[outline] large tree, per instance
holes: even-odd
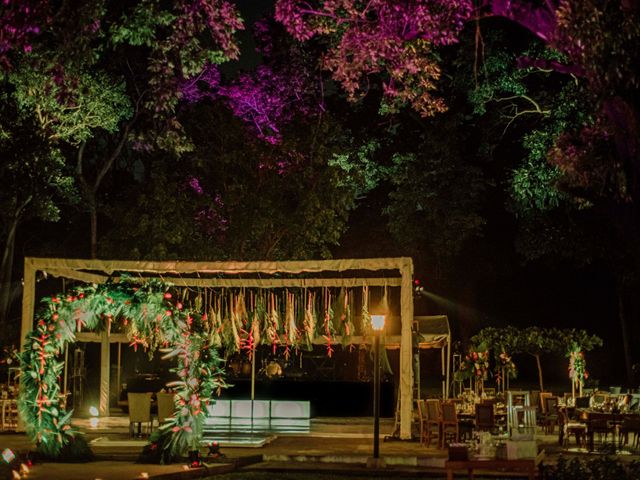
[[[327,160],[348,150],[348,138],[340,129],[340,125],[327,114],[312,123],[301,119],[282,131],[280,141],[274,145],[255,136],[220,103],[190,106],[183,114],[189,118],[185,124],[197,147],[179,161],[166,156],[150,156],[145,162],[147,173],[120,194],[117,203],[109,210],[114,219],[114,227],[104,240],[102,250],[107,255],[119,254],[137,258],[174,258],[211,259],[215,258],[274,259],[327,257],[345,229],[348,214],[354,203],[354,188],[339,182],[340,169],[329,165]],[[133,211],[130,207],[131,203],[140,206]]]

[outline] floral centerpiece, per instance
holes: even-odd
[[[482,390],[483,382],[487,379],[490,367],[489,362],[489,354],[488,349],[483,345],[476,347],[471,347],[468,353],[462,359],[459,369],[455,374],[456,380],[461,381],[471,379],[475,386],[476,393],[478,393]]]

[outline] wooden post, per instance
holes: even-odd
[[[107,331],[103,331],[101,334],[101,352],[100,375],[100,386],[99,409],[100,416],[109,416],[110,370],[110,348],[109,335]]]
[[[410,440],[412,435],[411,431],[413,410],[413,383],[412,350],[413,341],[412,334],[412,325],[414,320],[413,305],[413,264],[411,258],[404,258],[400,268],[401,278],[401,336],[400,359],[400,439],[405,440]]]
[[[34,311],[35,297],[36,273],[37,271],[33,265],[31,258],[25,258],[24,262],[23,285],[22,313],[21,324],[20,349],[23,353],[26,341],[26,335],[33,329]]]
[[[120,398],[121,390],[121,348],[122,344],[119,340],[117,343],[118,350],[117,351],[117,385],[116,389],[117,393],[117,400],[121,399]]]

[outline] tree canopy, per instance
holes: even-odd
[[[2,237],[0,319],[8,317],[16,252],[65,255],[70,244],[25,240],[33,232],[58,220],[86,244],[80,255],[138,258],[306,258],[338,254],[346,236],[369,239],[371,227],[355,217],[375,205],[365,218],[383,225],[384,234],[358,253],[384,250],[388,254],[409,254],[433,277],[455,284],[466,272],[466,261],[500,264],[505,243],[525,262],[604,264],[617,285],[619,318],[630,373],[632,360],[629,313],[636,311],[640,264],[640,165],[637,49],[640,38],[639,6],[635,1],[419,0],[412,2],[341,0],[274,0],[267,17],[247,26],[235,3],[224,0],[137,1],[131,2],[4,2],[0,8],[0,118]],[[492,230],[506,230],[504,243],[493,245]],[[255,65],[247,61],[255,45]]]

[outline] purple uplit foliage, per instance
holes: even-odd
[[[8,56],[11,51],[21,51],[28,53],[32,51],[31,39],[40,33],[42,26],[48,22],[46,15],[47,2],[43,0],[28,1],[22,0],[2,0],[0,7],[0,67],[7,69],[11,66]]]
[[[490,0],[489,2],[492,15],[505,17],[521,25],[533,33],[547,43],[551,42],[556,38],[557,24],[556,12],[559,1],[545,0],[539,4],[533,4],[524,0]]]
[[[221,236],[229,227],[229,222],[223,213],[225,206],[221,194],[216,194],[212,199],[205,191],[197,177],[193,176],[189,176],[185,180],[183,188],[199,197],[197,202],[202,205],[196,212],[194,216],[194,220],[200,229],[207,237],[212,238],[216,236],[219,240]]]
[[[176,33],[202,32],[206,31],[215,45],[219,47],[227,58],[238,59],[239,49],[234,37],[235,32],[244,28],[243,22],[234,4],[225,0],[182,0],[179,4],[179,9],[182,13],[177,22]]]
[[[314,115],[322,108],[318,103],[308,72],[303,69],[278,71],[267,65],[260,65],[254,72],[241,75],[232,85],[220,89],[221,95],[225,97],[228,104],[236,116],[242,119],[254,129],[258,137],[272,144],[278,143],[281,139],[281,127],[288,123],[297,115]]]
[[[411,2],[391,2],[387,0],[372,0],[364,3],[353,0],[328,0],[313,2],[294,0],[276,0],[276,17],[296,39],[303,41],[315,36],[338,37],[338,41],[333,43],[323,58],[323,68],[331,72],[334,79],[341,84],[353,101],[365,90],[369,74],[385,73],[387,77],[383,86],[385,95],[390,104],[409,104],[424,116],[430,116],[445,109],[444,101],[431,95],[441,71],[433,57],[432,47],[455,43],[462,27],[471,16],[473,9],[473,0],[418,0]]]
[[[200,196],[204,194],[204,190],[201,186],[198,178],[194,177],[195,176],[191,176],[187,178],[186,183],[190,189],[198,195]]]
[[[147,107],[158,116],[173,114],[174,109],[178,102],[181,91],[183,74],[189,76],[195,71],[194,65],[202,65],[205,69],[209,67],[208,58],[216,50],[225,57],[218,60],[238,59],[239,48],[235,40],[235,32],[244,28],[242,21],[234,5],[226,0],[182,0],[176,4],[177,17],[168,36],[156,45],[149,68],[152,78],[150,82],[153,92],[152,98],[147,101]],[[211,70],[209,75],[215,75]]]
[[[191,103],[196,103],[206,98],[213,99],[217,97],[221,79],[219,70],[217,65],[208,63],[204,68],[201,73],[193,77],[181,80],[178,85],[182,100]]]
[[[215,65],[208,64],[199,75],[180,81],[179,86],[182,100],[188,103],[196,103],[206,98],[213,99],[220,99],[226,103],[236,116],[249,125],[257,137],[272,144],[280,143],[282,128],[297,115],[312,116],[323,110],[319,84],[320,79],[314,81],[312,74],[303,61],[300,51],[290,46],[285,47],[287,54],[285,61],[274,60],[271,55],[274,49],[271,27],[266,21],[257,22],[255,29],[258,51],[263,54],[266,64],[261,65],[251,72],[242,74],[233,82],[227,85],[220,85],[220,73]]]
[[[229,227],[229,221],[216,209],[210,206],[207,206],[197,212],[194,219],[199,228],[207,237],[211,238],[216,237],[220,240],[223,233],[227,231]]]

